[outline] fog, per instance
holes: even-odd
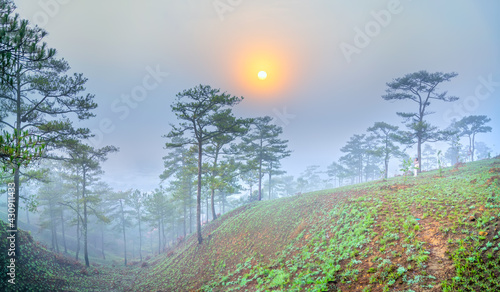
[[[406,1],[372,1],[363,4],[334,1],[225,1],[178,0],[172,1],[104,1],[20,0],[16,3],[21,17],[47,30],[46,43],[58,51],[57,56],[68,61],[72,72],[83,73],[87,79],[86,92],[94,94],[99,107],[94,111],[97,117],[84,121],[75,121],[76,127],[88,127],[96,136],[85,142],[96,148],[112,145],[119,148],[118,153],[110,153],[101,165],[104,172],[92,174],[106,184],[92,186],[90,194],[103,193],[100,210],[112,221],[106,225],[94,218],[89,222],[89,242],[93,259],[104,257],[103,250],[117,263],[121,262],[124,243],[128,244],[128,257],[138,259],[140,237],[144,257],[160,252],[195,230],[194,185],[189,186],[189,199],[180,200],[173,186],[176,177],[160,180],[165,168],[163,157],[168,154],[165,136],[179,123],[171,109],[178,93],[202,84],[244,99],[232,109],[237,118],[273,117],[273,125],[282,129],[281,139],[286,140],[290,155],[279,160],[280,173],[273,174],[271,195],[267,172],[262,177],[262,198],[272,199],[381,178],[382,160],[375,162],[377,168],[364,175],[341,178],[327,175],[328,166],[346,154],[341,150],[353,135],[367,134],[367,128],[381,121],[406,129],[396,112],[416,112],[419,105],[408,100],[386,101],[382,98],[390,81],[424,69],[429,72],[455,72],[459,75],[439,85],[438,90],[460,98],[454,102],[432,101],[426,120],[443,130],[454,121],[470,115],[487,115],[492,132],[477,134],[477,158],[499,155],[500,61],[500,3],[492,0],[479,2],[461,1],[426,2]],[[38,234],[52,248],[57,249],[50,233],[66,224],[67,247],[75,250],[77,232],[71,203],[61,212],[62,204],[50,205],[41,195],[56,191],[41,183],[29,183],[23,190],[25,196],[38,195],[41,202],[37,213],[22,211],[20,221],[39,223],[38,227],[19,225]],[[241,187],[217,192],[215,212],[221,214],[256,199],[257,181],[241,177],[234,180]],[[150,198],[159,193],[166,195],[167,204],[151,203],[139,237],[138,214],[131,203],[119,196],[135,193]],[[76,182],[55,171],[63,165],[50,166],[55,184],[66,188],[58,191],[66,203],[78,191]],[[456,163],[448,142],[425,143],[443,152],[445,165]],[[213,218],[209,209],[209,187],[203,185],[201,221],[205,223]],[[400,175],[401,157],[391,159],[388,176]],[[434,153],[432,159],[424,154],[425,170],[439,167]],[[467,138],[462,136],[460,154],[467,162]],[[416,147],[401,147],[409,158],[417,155]],[[154,214],[154,204],[165,207],[165,214]],[[257,72],[267,71],[268,79],[258,80]],[[124,227],[129,238],[122,241]],[[47,219],[60,215],[49,224]],[[65,169],[66,176],[75,170]]]
[[[308,165],[317,164],[324,168],[343,154],[339,150],[353,134],[365,132],[377,120],[403,126],[394,112],[416,108],[409,102],[392,103],[382,100],[387,81],[421,70],[459,73],[458,77],[441,87],[461,99],[457,102],[463,109],[448,103],[436,102],[431,106],[435,113],[428,118],[441,128],[447,127],[451,119],[472,114],[492,117],[493,132],[477,138],[498,150],[498,99],[500,25],[495,13],[499,4],[493,0],[476,3],[465,1],[453,2],[453,10],[448,9],[451,2],[371,1],[362,5],[332,1],[150,1],[146,3],[115,1],[16,1],[20,15],[49,31],[48,45],[57,49],[59,57],[64,57],[76,72],[82,72],[89,79],[87,91],[94,94],[99,105],[96,118],[84,123],[99,135],[94,142],[95,146],[114,145],[120,148],[120,152],[110,157],[104,166],[107,181],[114,187],[148,190],[158,186],[158,176],[163,167],[161,157],[165,155],[163,136],[176,119],[169,109],[177,93],[199,84],[207,84],[245,99],[234,111],[248,117],[268,115],[274,117],[276,123],[284,128],[284,138],[288,139],[294,154],[283,161],[283,168],[297,177]],[[151,80],[152,88],[132,106],[123,101],[123,95],[140,94],[144,79],[154,71],[161,75]],[[474,98],[482,80],[491,80],[487,98]],[[255,77],[261,67],[269,71],[269,79],[262,83]],[[128,112],[117,110],[121,105],[129,108]]]

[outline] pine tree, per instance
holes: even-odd
[[[64,146],[69,156],[68,163],[78,170],[78,172],[81,176],[81,185],[80,200],[77,201],[81,203],[82,211],[79,207],[69,204],[65,204],[76,212],[81,224],[84,244],[84,257],[86,266],[90,266],[88,255],[88,219],[89,213],[91,210],[95,216],[102,216],[91,206],[99,204],[102,198],[92,193],[91,186],[98,181],[98,176],[103,173],[100,166],[100,163],[106,161],[109,153],[117,152],[118,148],[111,146],[107,146],[97,149],[77,141],[65,141]]]
[[[452,102],[458,100],[458,97],[448,95],[446,91],[439,92],[438,86],[443,82],[447,82],[458,75],[457,73],[441,73],[443,72],[429,73],[426,71],[418,71],[393,80],[387,84],[386,94],[381,97],[387,101],[400,100],[409,100],[417,103],[419,109],[415,112],[397,112],[397,115],[403,118],[403,121],[409,130],[400,136],[400,142],[409,146],[416,144],[419,164],[418,173],[422,167],[421,148],[423,143],[441,141],[447,139],[452,133],[441,131],[435,126],[426,121],[425,117],[433,113],[428,110],[432,101],[437,101]]]
[[[181,122],[177,126],[171,125],[172,129],[166,137],[171,139],[184,137],[186,141],[180,142],[173,141],[170,143],[166,143],[167,147],[178,147],[188,144],[195,145],[198,151],[197,198],[197,236],[199,244],[202,244],[201,221],[201,203],[203,164],[203,156],[204,146],[210,141],[218,137],[232,133],[244,133],[246,125],[248,121],[235,118],[232,113],[231,107],[239,103],[243,98],[230,95],[226,93],[220,93],[220,89],[213,89],[207,85],[200,85],[194,88],[186,90],[181,93],[177,94],[178,101],[171,106],[172,111]]]
[[[469,141],[468,153],[471,158],[471,161],[474,161],[475,143],[475,136],[480,133],[484,133],[491,132],[493,128],[484,125],[492,120],[484,115],[472,115],[470,116],[464,117],[460,120],[455,123],[455,126],[458,130],[460,136],[467,136]]]
[[[26,20],[21,20],[17,15],[13,15],[14,7],[11,1],[0,1],[0,8],[0,63],[2,64],[0,90],[0,124],[7,129],[1,134],[0,156],[5,165],[13,171],[15,218],[19,218],[18,213],[21,168],[26,166],[34,157],[42,156],[41,150],[45,147],[52,149],[54,141],[75,137],[83,138],[88,136],[88,129],[74,129],[67,116],[72,113],[79,119],[86,119],[94,115],[90,111],[98,106],[93,102],[94,95],[79,95],[85,90],[84,86],[87,80],[82,74],[66,75],[70,68],[67,62],[62,59],[55,59],[56,51],[47,47],[43,40],[47,33],[39,27],[30,27]],[[11,229],[17,231],[17,220],[14,220]],[[20,251],[16,249],[16,256]]]
[[[397,145],[393,144],[398,140],[397,132],[398,134],[398,127],[390,125],[384,122],[376,122],[374,125],[366,130],[374,137],[374,141],[376,144],[374,151],[380,153],[380,155],[383,159],[384,163],[384,176],[386,180],[388,177],[388,170],[390,158],[395,156],[397,157],[402,155],[402,153]]]
[[[240,154],[240,159],[248,161],[247,166],[255,167],[258,173],[258,200],[262,200],[262,179],[267,169],[269,172],[273,171],[273,164],[276,169],[280,160],[290,155],[291,151],[287,149],[288,140],[283,140],[279,138],[283,131],[282,127],[272,124],[272,118],[266,115],[265,117],[255,118],[252,124],[252,127],[249,133],[243,137],[241,142],[237,148],[233,147],[233,151]]]

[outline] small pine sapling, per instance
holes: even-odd
[[[437,154],[437,157],[439,169],[439,176],[441,177],[443,176],[442,163],[441,156],[442,158],[442,152],[440,149]]]
[[[411,158],[407,158],[409,159],[403,159],[403,161],[402,166],[400,170],[403,172],[404,178],[404,183],[406,184],[407,177],[409,172],[410,172],[410,169],[414,169],[415,167],[412,166],[412,162]]]

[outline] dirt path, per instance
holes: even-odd
[[[431,221],[431,219],[427,218],[419,221],[419,224],[421,228],[417,236],[422,241],[426,243],[425,247],[430,253],[428,263],[428,274],[436,277],[438,282],[449,277],[454,274],[454,267],[453,263],[446,254],[447,247],[448,243],[443,234],[439,229],[439,223]]]

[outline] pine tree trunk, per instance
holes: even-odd
[[[88,228],[87,230],[88,224],[88,220],[87,215],[88,217],[87,210],[87,206],[86,193],[85,195],[86,189],[86,172],[85,167],[82,171],[83,175],[82,195],[83,203],[83,210],[84,216],[83,221],[83,225],[84,247],[84,252],[85,264],[88,268],[90,266],[89,262],[88,251],[88,239],[87,235]]]
[[[19,159],[20,154],[18,150],[20,147],[20,139],[18,138],[21,132],[21,120],[22,116],[21,105],[21,79],[19,74],[17,74],[16,79],[16,130],[18,136],[16,136],[15,143],[16,151],[15,151],[14,176],[14,216],[12,224],[9,224],[9,229],[14,232],[10,232],[9,236],[14,237],[16,236],[18,230],[18,226],[20,194],[20,172],[19,165],[17,165]],[[20,253],[19,246],[19,242],[16,243],[14,249],[14,255],[10,258],[13,258],[16,262],[19,257]],[[16,63],[17,65],[17,70],[20,70],[19,58]]]
[[[124,265],[127,266],[127,246],[126,235],[125,220],[124,215],[123,204],[121,199],[119,199],[121,215],[122,227],[123,236],[124,246]]]
[[[198,175],[197,180],[198,178],[197,185],[197,219],[196,217],[197,225],[197,235],[198,243],[201,244],[203,239],[202,237],[201,226],[201,192],[202,166],[202,140],[198,141]]]
[[[215,190],[213,187],[211,190],[211,201],[212,217],[212,221],[217,219],[217,217],[215,209],[215,204],[214,200],[215,194]],[[208,213],[207,216],[208,218]],[[208,222],[208,219],[207,220]]]
[[[384,176],[386,180],[388,177],[388,162],[389,162],[387,158],[385,161],[385,174]]]
[[[216,220],[217,218],[214,202],[215,192],[215,188],[213,187],[211,187],[211,202],[212,216],[212,220]],[[216,172],[217,164],[218,160],[219,148],[216,149],[216,150],[213,167],[214,171],[215,172]],[[207,215],[207,223],[208,221],[208,213]],[[215,177],[214,178],[215,180]]]
[[[75,259],[77,261],[79,260],[80,242],[80,233],[81,235],[80,228],[80,218],[78,215],[77,220],[77,231],[76,229],[77,235],[77,243]]]
[[[368,169],[367,169],[370,162],[370,159],[368,155],[367,158],[365,170],[365,182],[369,180],[370,178],[369,174]]]
[[[258,185],[259,183],[258,190],[258,201],[261,201],[261,194],[262,176],[262,150],[263,142],[261,138],[260,142],[259,163],[259,180]]]
[[[189,234],[192,234],[192,226],[193,228],[192,219],[192,210],[193,212],[192,203],[192,194],[190,189],[189,203],[190,201],[189,206]]]
[[[55,238],[54,223],[53,223],[54,221],[52,208],[52,204],[53,203],[49,202],[49,214],[50,220],[49,225],[50,223],[51,241],[51,250],[54,251],[55,251]]]
[[[158,240],[159,238],[158,245],[158,254],[161,254],[161,217],[159,217],[158,222]]]
[[[390,151],[389,153],[388,148],[388,138],[386,135],[385,144],[385,161],[384,159],[385,167],[385,179],[389,178],[388,177],[388,168]]]
[[[133,237],[132,240],[132,249],[131,247],[132,253],[132,259],[136,258],[135,257],[135,241]]]
[[[172,217],[171,226],[172,224],[171,238],[172,246],[174,246],[176,241],[176,237],[177,239],[175,232],[175,219],[173,215]]]
[[[52,237],[52,249],[59,253],[59,250],[57,238],[57,234],[56,221],[54,213],[54,208],[52,203],[49,204],[50,212],[50,216],[51,220],[50,225],[51,223]]]
[[[86,202],[84,202],[83,209],[84,215],[83,224],[82,229],[83,227],[84,250],[84,254],[85,264],[88,268],[90,266],[88,254],[88,245],[87,220],[87,206]]]
[[[186,237],[187,227],[186,228],[187,220],[187,206],[186,199],[184,196],[183,205],[183,236]]]
[[[208,195],[206,198],[206,222],[210,221],[209,220],[209,208]]]
[[[472,141],[471,145],[472,143],[471,156],[471,160],[473,163],[474,159],[475,143],[475,136],[473,133],[472,137]]]
[[[272,174],[272,162],[270,162],[269,176],[269,200],[271,200],[271,193],[272,183],[271,178],[272,176],[271,172]]]
[[[12,224],[9,224],[9,230],[10,230],[14,232],[9,232],[9,236],[15,238],[18,230],[18,218],[19,210],[18,205],[19,207],[20,190],[19,186],[20,178],[20,172],[18,167],[14,165],[14,216],[13,220],[14,219]],[[13,259],[17,262],[19,258],[20,253],[19,248],[19,242],[16,242],[13,256],[11,256],[11,259]],[[9,252],[9,256],[11,255]],[[4,240],[6,239],[1,239]]]
[[[79,186],[77,183],[77,198],[76,202],[77,210],[77,243],[76,254],[75,258],[77,262],[79,259],[80,243],[81,237],[80,239],[81,234],[80,227],[81,220],[80,215],[80,199],[79,201],[80,196]]]
[[[104,228],[101,224],[101,253],[104,260],[107,258],[105,258],[104,245]]]
[[[163,216],[162,219],[162,235],[163,243],[162,250],[165,250],[167,242],[165,232],[165,224]]]
[[[417,152],[418,150],[418,164],[419,166],[417,170],[417,173],[420,173],[420,170],[422,166],[421,153],[421,149],[422,141],[420,137],[418,137]]]
[[[61,252],[59,250],[58,240],[57,233],[57,228],[55,222],[54,225],[54,235],[55,243],[56,251],[57,253]]]
[[[64,249],[64,253],[67,254],[67,248],[65,236],[65,232],[64,219],[63,212],[64,212],[62,209],[60,214],[61,220],[61,224],[62,236]]]
[[[139,253],[141,263],[143,261],[142,256],[142,234],[141,225],[140,214],[139,217],[138,223],[139,231]]]

